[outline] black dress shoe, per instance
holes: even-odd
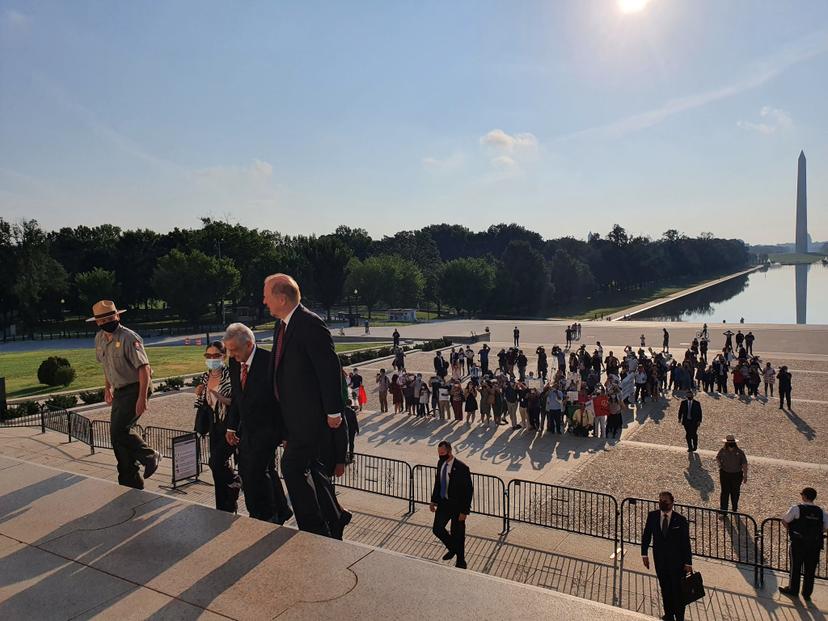
[[[798,593],[793,591],[788,587],[779,587],[779,592],[784,595],[791,597],[798,597]]]
[[[279,525],[282,525],[293,517],[294,513],[289,508],[287,512],[281,515],[276,516],[273,520],[273,522]]]
[[[807,602],[811,602],[811,597],[809,594],[808,596],[802,595],[803,599]]]
[[[455,556],[455,552],[451,551],[448,551],[447,553],[443,555],[442,559],[443,561],[447,561],[451,559]]]
[[[672,615],[664,615],[661,617],[662,621],[675,621],[675,617]]]
[[[455,565],[455,567],[462,569],[466,569],[467,567],[467,565],[465,561],[458,560]]]
[[[343,530],[351,521],[352,519],[352,513],[346,510],[343,510],[340,519],[340,525]]]
[[[144,464],[145,466],[143,477],[146,479],[150,478],[157,470],[162,460],[162,455],[156,451],[152,457]]]

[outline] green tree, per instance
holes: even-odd
[[[240,282],[240,275],[232,260],[227,258],[219,259],[209,256],[198,250],[193,250],[186,253],[174,248],[170,253],[159,259],[152,278],[152,284],[158,298],[166,301],[173,310],[180,316],[196,322],[201,318],[210,303],[214,304],[217,314],[222,300],[235,294]]]
[[[464,310],[471,313],[481,310],[486,307],[495,285],[496,272],[494,267],[484,259],[476,258],[459,258],[445,263],[441,273],[440,282],[440,297],[449,306],[455,309],[458,315]]]
[[[558,304],[564,304],[591,293],[594,287],[594,279],[588,265],[572,256],[562,249],[558,249],[555,254],[550,264],[551,279],[556,293],[554,298]]]
[[[67,275],[65,269],[54,259],[50,256],[48,239],[35,220],[28,220],[12,227],[12,235],[15,240],[17,258],[15,268],[16,275],[13,292],[18,304],[18,315],[22,324],[30,329],[37,325],[43,318],[58,320],[62,318],[63,297],[67,290]]]
[[[334,236],[328,235],[317,238],[309,238],[305,240],[303,246],[312,277],[312,287],[313,295],[325,308],[328,321],[331,317],[330,312],[333,305],[341,298],[344,284],[347,276],[347,266],[351,256],[351,251],[341,240]]]
[[[415,262],[395,255],[383,257],[385,273],[383,279],[384,286],[383,291],[383,298],[391,307],[417,307],[423,295],[426,281],[420,269]]]
[[[104,299],[109,299],[114,300],[118,298],[118,288],[114,272],[97,267],[92,270],[87,272],[81,272],[75,275],[74,279],[77,296],[80,306],[77,310],[81,312],[88,312],[97,301]]]
[[[498,265],[497,284],[495,291],[497,308],[505,314],[530,315],[537,315],[546,305],[553,288],[551,284],[545,259],[541,253],[524,240],[513,240],[506,247]]]
[[[382,298],[383,289],[386,285],[383,279],[387,272],[384,266],[385,256],[368,257],[364,262],[355,257],[351,258],[347,266],[348,275],[346,283],[346,290],[350,292],[356,290],[358,291],[358,301],[366,306],[368,313],[368,319],[371,319],[373,310]]]

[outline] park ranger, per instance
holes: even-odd
[[[120,324],[120,316],[124,311],[118,309],[113,301],[103,300],[93,305],[93,315],[87,322],[95,322],[100,329],[95,338],[96,359],[103,367],[105,378],[105,401],[112,406],[110,431],[112,446],[117,460],[119,484],[139,489],[144,487],[144,478],[148,478],[156,471],[161,460],[161,454],[149,448],[133,427],[146,409],[150,386],[151,368],[140,336]],[[138,463],[144,466],[143,479],[139,472]]]

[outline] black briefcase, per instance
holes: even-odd
[[[681,589],[684,602],[687,605],[704,597],[705,593],[702,575],[698,572],[693,572],[682,577],[681,584]]]

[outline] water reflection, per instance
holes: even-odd
[[[800,264],[795,266],[795,285],[796,307],[796,324],[806,324],[807,308],[807,299],[808,275],[810,264]]]
[[[828,266],[818,263],[799,265],[773,266],[744,275],[635,315],[632,319],[644,319],[662,321],[683,321],[734,324],[742,318],[749,323],[828,324]]]

